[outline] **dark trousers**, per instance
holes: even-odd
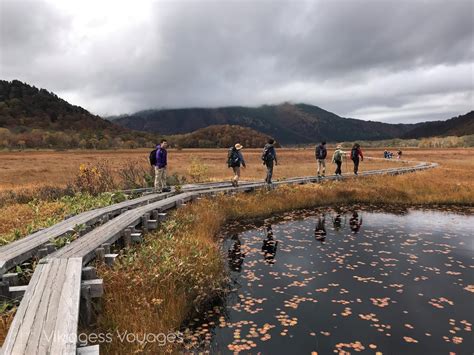
[[[342,161],[337,161],[335,162],[337,166],[335,173],[337,175],[341,175],[342,173],[341,167],[342,165]]]
[[[355,159],[353,159],[354,167],[354,173],[356,174],[358,173],[359,163],[359,158]]]
[[[272,181],[273,170],[274,164],[273,160],[269,161],[265,161],[265,165],[267,169],[267,173],[265,181],[268,184],[270,184]]]

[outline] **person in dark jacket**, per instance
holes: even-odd
[[[267,169],[267,174],[265,180],[266,184],[271,184],[272,182],[273,171],[274,165],[278,165],[277,157],[276,152],[274,145],[275,142],[274,139],[269,138],[265,146],[262,155],[263,165],[265,165]]]
[[[360,145],[357,143],[355,143],[351,151],[351,160],[353,161],[354,165],[354,174],[357,175],[358,175],[359,162],[362,161],[363,161],[363,154],[361,150]]]
[[[317,162],[318,167],[317,172],[318,177],[320,177],[322,171],[322,177],[326,176],[325,175],[326,163],[327,151],[326,146],[326,142],[324,141],[316,147],[315,154]]]
[[[155,179],[154,185],[155,191],[160,192],[168,192],[171,190],[167,186],[167,181],[166,183],[167,175],[167,151],[166,149],[168,145],[167,141],[163,139],[157,146],[156,150]]]
[[[243,147],[240,143],[236,143],[233,147],[229,149],[228,158],[228,167],[233,169],[234,175],[234,176],[232,180],[232,185],[237,188],[240,175],[240,168],[242,165],[245,169],[246,168],[246,164],[242,154],[241,151]]]

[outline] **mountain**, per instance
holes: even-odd
[[[245,147],[252,148],[261,147],[265,142],[270,137],[250,128],[234,125],[213,125],[205,128],[202,128],[190,133],[168,136],[167,138],[173,146],[177,146],[183,148],[206,148],[229,147],[238,142]]]
[[[70,104],[53,93],[43,89],[39,89],[17,80],[9,81],[0,80],[0,148],[58,148],[62,149],[73,148],[99,148],[153,146],[154,139],[152,134],[133,131],[92,114],[80,107]]]
[[[155,110],[141,111],[131,115],[126,115],[115,118],[113,122],[131,129],[149,132],[159,132],[163,134],[178,134],[187,133],[213,125],[237,125],[248,127],[273,137],[283,144],[296,144],[313,143],[324,139],[328,141],[356,140],[360,139],[367,140],[385,139],[403,136],[418,126],[418,124],[392,124],[348,118],[344,118],[315,106],[304,104],[292,104],[286,103],[279,105],[266,105],[254,108],[250,107],[194,108]]]
[[[403,135],[402,138],[418,138],[440,136],[461,136],[474,134],[474,111],[470,111],[469,113],[443,121],[424,122],[424,123]]]

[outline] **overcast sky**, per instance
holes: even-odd
[[[101,115],[128,113],[150,108],[210,107],[229,105],[255,105],[281,103],[287,101],[313,104],[343,116],[391,122],[412,122],[448,118],[474,110],[474,0],[386,0],[262,1],[230,1],[76,0],[0,0],[0,79],[17,79],[54,92],[68,101]]]

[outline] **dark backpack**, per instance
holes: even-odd
[[[268,162],[274,160],[274,155],[272,151],[272,149],[275,149],[271,146],[267,147],[265,147],[263,151],[261,159],[265,162]]]
[[[351,153],[351,158],[352,160],[356,160],[358,158],[359,154],[359,152],[358,148],[352,148]]]
[[[240,160],[240,158],[236,149],[232,148],[230,148],[228,154],[228,166],[230,167],[234,167],[239,166]]]
[[[316,148],[316,158],[319,159],[325,159],[327,155],[327,150],[324,146],[320,145],[319,144]]]
[[[152,166],[156,166],[157,160],[157,149],[155,149],[151,152],[150,153],[149,157],[150,165]]]

